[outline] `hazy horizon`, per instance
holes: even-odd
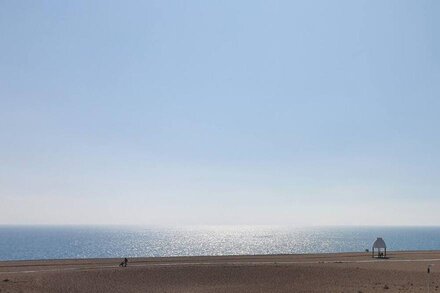
[[[323,228],[323,229],[330,228],[355,228],[366,229],[377,228],[384,229],[391,228],[389,229],[404,228],[408,229],[413,228],[439,228],[440,225],[422,225],[418,224],[412,225],[383,225],[345,224],[315,225],[312,224],[308,225],[280,224],[204,224],[46,224],[42,223],[40,224],[0,224],[0,227],[28,227],[37,228],[41,227],[58,228],[78,228],[82,227],[87,228],[135,228],[144,229],[155,228],[172,229],[176,228],[181,229],[190,229],[194,228],[207,229],[222,229],[229,230],[251,228],[259,229],[257,228],[292,229],[306,229]]]
[[[1,204],[0,224],[97,225],[293,225],[300,226],[333,225],[440,226],[440,137],[437,132],[440,121],[440,26],[438,1],[208,1],[1,1],[0,6],[0,197]]]

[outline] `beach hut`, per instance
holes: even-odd
[[[375,255],[375,250],[377,250],[377,256],[380,257],[386,257],[386,245],[384,241],[381,237],[378,237],[374,243],[373,242],[372,253],[372,257],[376,256]]]

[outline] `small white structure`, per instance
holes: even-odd
[[[386,245],[383,239],[384,238],[378,237],[374,243],[373,242],[372,253],[372,257],[375,257],[375,248],[377,251],[377,257],[381,258],[382,257],[386,257]]]

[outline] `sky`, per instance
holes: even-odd
[[[3,0],[0,6],[0,224],[263,225],[440,225],[440,1],[377,0],[247,1],[79,1]]]

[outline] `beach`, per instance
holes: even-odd
[[[21,261],[0,261],[0,292],[156,292],[375,292],[379,291],[390,292],[427,292],[428,278],[431,292],[440,291],[440,251],[409,251],[405,252],[389,252],[388,259],[373,259],[370,253],[304,254],[288,255],[173,257],[149,258],[130,258],[127,267],[118,267],[122,259],[77,259]],[[427,267],[433,264],[431,272],[428,276]]]

